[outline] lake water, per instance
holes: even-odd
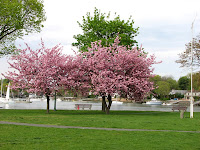
[[[124,110],[141,111],[172,111],[172,105],[152,105],[133,103],[128,103],[124,102],[123,104],[112,104],[111,109],[112,110]],[[32,101],[32,103],[18,102],[13,101],[6,103],[0,103],[1,110],[2,109],[46,109],[46,107],[47,105],[45,100],[39,100],[37,101]],[[75,104],[92,104],[92,110],[101,110],[102,106],[102,105],[101,101],[85,101],[79,100],[81,101],[57,101],[56,104],[56,109],[59,110],[75,110]],[[50,100],[50,109],[53,110],[54,108],[54,101],[52,100]],[[200,106],[194,106],[194,112],[200,112]],[[188,106],[187,111],[189,111],[189,107]]]

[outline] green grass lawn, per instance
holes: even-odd
[[[192,119],[189,118],[189,112],[184,113],[185,118],[180,119],[180,112],[165,112],[131,111],[113,111],[108,115],[100,111],[84,111],[68,110],[50,111],[50,114],[46,114],[46,110],[5,110],[1,109],[0,112],[0,120],[3,121],[19,122],[26,123],[44,124],[57,125],[75,126],[92,127],[120,128],[141,129],[145,129],[168,130],[175,130],[196,131],[200,131],[200,113],[194,113],[194,118]]]
[[[55,149],[90,149],[94,150],[99,149],[122,149],[120,150],[129,149],[148,149],[156,150],[167,149],[171,150],[176,149],[185,150],[200,149],[200,133],[183,133],[171,132],[137,131],[114,131],[94,130],[72,129],[64,129],[52,128],[6,125],[0,125],[0,150],[9,149],[42,149]],[[50,111],[50,114],[46,114],[44,110],[2,110],[0,112],[0,121],[20,122],[27,123],[42,124],[59,125],[80,126],[95,127],[118,128],[143,129],[172,130],[200,131],[200,113],[194,113],[194,118],[190,120],[188,111],[185,114],[185,118],[181,119],[179,112],[155,112],[123,111],[111,111],[110,115],[106,115],[100,111],[77,111],[73,110],[61,111]]]

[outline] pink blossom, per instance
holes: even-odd
[[[88,52],[84,52],[77,55],[77,63],[78,63],[77,67],[81,67],[77,70],[81,69],[85,72],[87,72],[86,77],[87,75],[87,84],[91,86],[91,91],[96,94],[101,94],[105,93],[113,95],[114,93],[130,95],[128,96],[137,100],[141,101],[147,93],[153,89],[153,84],[148,80],[152,76],[153,68],[150,67],[155,63],[155,56],[146,57],[147,55],[142,48],[135,47],[130,50],[123,46],[118,46],[119,42],[120,42],[117,36],[113,45],[109,47],[101,47],[101,43],[93,42],[92,47],[88,49]]]
[[[43,41],[41,41],[41,48],[36,50],[32,50],[26,43],[26,49],[18,50],[17,51],[18,55],[15,55],[11,57],[9,63],[11,68],[15,69],[17,71],[12,72],[10,71],[5,75],[4,76],[12,81],[12,88],[26,89],[28,92],[33,93],[42,93],[47,96],[47,98],[56,91],[58,90],[61,85],[61,77],[65,77],[66,76],[68,71],[69,71],[66,66],[71,63],[72,57],[68,56],[62,54],[62,48],[59,44],[51,48],[46,48],[44,45]]]

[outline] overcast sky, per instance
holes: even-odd
[[[16,40],[17,45],[21,44],[23,46],[25,41],[33,48],[37,48],[41,38],[44,40],[46,46],[50,47],[60,43],[64,46],[64,53],[73,54],[72,47],[75,51],[77,49],[70,44],[75,41],[72,36],[83,32],[79,26],[78,27],[77,21],[82,21],[82,16],[85,16],[87,12],[93,13],[96,6],[103,13],[111,12],[111,15],[116,12],[122,19],[126,20],[131,16],[135,23],[135,27],[139,27],[139,35],[135,38],[149,54],[153,54],[157,57],[157,61],[162,60],[162,63],[154,66],[155,70],[154,73],[162,76],[166,75],[170,75],[177,79],[180,77],[188,74],[190,70],[178,67],[181,65],[174,63],[178,58],[178,54],[185,50],[185,44],[191,40],[191,25],[197,13],[197,16],[194,25],[194,37],[200,33],[200,0],[125,0],[121,1],[111,0],[75,0],[71,1],[61,0],[44,0],[44,3],[47,19],[44,23],[44,27],[41,33],[34,33],[24,37],[23,40]],[[0,58],[0,73],[4,73],[8,70],[8,66],[6,58]]]

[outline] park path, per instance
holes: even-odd
[[[18,125],[23,126],[29,126],[40,127],[55,128],[65,128],[80,129],[86,129],[99,130],[103,130],[118,131],[152,131],[156,132],[154,131],[161,132],[176,132],[191,133],[200,133],[200,131],[188,131],[172,130],[159,130],[143,129],[129,129],[113,128],[107,128],[91,127],[87,127],[71,126],[63,126],[53,125],[37,124],[21,123],[14,122],[0,121],[0,124]]]

